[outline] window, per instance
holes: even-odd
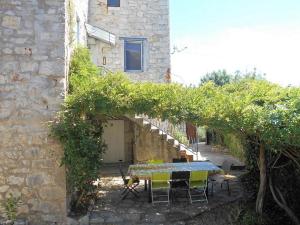
[[[125,51],[125,71],[143,71],[143,40],[125,40],[125,47],[124,45]]]
[[[107,0],[107,6],[110,7],[120,7],[120,0]]]

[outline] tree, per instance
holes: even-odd
[[[222,86],[228,83],[232,82],[233,76],[227,73],[226,70],[223,69],[223,70],[214,71],[210,73],[208,73],[203,77],[202,77],[200,81],[200,85],[205,83],[211,81],[217,85],[218,86]]]
[[[245,79],[250,80],[265,80],[265,74],[258,73],[256,69],[254,67],[252,71],[248,71],[244,73],[238,70],[233,74],[229,74],[225,69],[211,72],[206,74],[205,76],[201,78],[200,82],[200,86],[201,85],[207,82],[212,81],[215,85],[220,86],[222,86],[226,84],[234,82],[238,82]]]

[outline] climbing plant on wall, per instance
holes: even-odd
[[[260,172],[260,183],[256,204],[257,212],[262,214],[265,193],[267,188],[268,176],[273,168],[280,162],[279,158],[284,156],[294,165],[299,165],[300,133],[300,89],[291,87],[285,88],[263,80],[250,80],[246,79],[219,87],[209,82],[197,87],[187,87],[177,84],[164,84],[131,82],[121,73],[100,76],[101,72],[91,62],[88,49],[76,49],[73,55],[70,71],[70,92],[61,111],[58,116],[57,121],[53,125],[53,133],[64,143],[65,153],[62,162],[67,168],[69,181],[72,187],[79,189],[86,194],[91,186],[91,182],[97,178],[100,167],[101,157],[106,148],[102,140],[103,124],[106,118],[123,115],[146,114],[151,117],[167,119],[173,122],[189,121],[197,125],[205,125],[223,131],[227,131],[244,137],[251,141],[258,148],[247,149],[251,151],[258,151],[258,168]]]

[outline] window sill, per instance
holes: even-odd
[[[120,7],[113,7],[109,6],[106,8],[110,11],[119,11],[120,9]]]
[[[124,70],[124,72],[129,73],[142,73],[145,71],[143,70]]]

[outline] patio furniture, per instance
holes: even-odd
[[[186,162],[187,162],[187,159],[185,158],[173,158],[172,161],[173,163]]]
[[[207,183],[208,171],[191,171],[189,182],[190,194],[190,200],[191,204],[194,202],[205,201],[208,203],[206,192],[207,187]]]
[[[167,172],[170,174],[174,171],[208,171],[209,174],[214,174],[222,172],[222,169],[210,162],[189,162],[187,163],[173,163],[151,164],[138,164],[130,165],[128,170],[128,174],[131,176],[135,176],[139,178],[141,180],[146,180],[150,181],[151,180],[151,176],[153,172]],[[151,182],[148,182],[149,186],[148,191],[148,197],[150,203],[151,201]]]
[[[187,199],[189,199],[189,194],[190,196],[189,189],[189,184],[190,172],[188,171],[173,171],[171,177],[170,186],[171,184],[171,192],[172,200],[174,201],[176,198],[176,192],[180,192],[184,191],[186,194]]]
[[[151,178],[151,188],[152,204],[156,203],[167,202],[169,205],[170,193],[170,182],[169,184],[170,178],[170,173],[166,172],[153,172]],[[167,198],[163,200],[161,198]]]
[[[211,183],[211,195],[213,195],[214,184],[216,183],[220,183],[221,185],[221,189],[223,188],[223,184],[225,183],[227,187],[227,190],[229,197],[231,193],[230,191],[230,187],[229,182],[232,178],[233,177],[229,175],[229,173],[233,164],[229,161],[228,160],[224,160],[221,167],[224,172],[224,174],[216,174],[210,177],[209,179],[209,183]]]
[[[123,180],[123,187],[124,189],[121,194],[122,198],[123,201],[128,195],[130,193],[136,197],[140,197],[138,195],[138,191],[135,189],[139,184],[140,181],[139,181],[138,177],[133,177],[127,178],[122,170],[121,166],[119,166],[119,169],[121,176]]]

